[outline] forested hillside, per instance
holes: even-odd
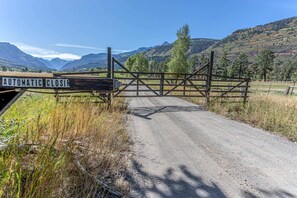
[[[242,58],[245,55],[248,62],[246,66],[247,68],[247,75],[255,79],[264,79],[264,74],[267,73],[267,79],[280,80],[296,80],[297,73],[297,17],[289,18],[267,24],[245,29],[238,30],[220,41],[203,52],[203,53],[208,54],[211,50],[215,50],[216,64],[216,71],[220,73],[220,70],[228,70],[226,72],[230,74],[234,68],[231,68],[240,61],[240,53]],[[263,71],[263,64],[261,67],[261,60],[263,63],[265,54],[268,62],[267,71]],[[270,53],[269,57],[266,56]],[[227,63],[221,63],[225,61]]]

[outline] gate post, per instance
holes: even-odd
[[[107,78],[112,78],[112,62],[111,47],[108,47],[107,50]],[[110,108],[111,102],[111,93],[108,93],[107,95],[107,99],[108,105]]]
[[[205,93],[206,99],[206,104],[208,105],[210,101],[210,93],[211,89],[212,73],[213,69],[214,57],[214,51],[211,51],[210,59],[207,69],[207,73],[206,88],[206,95]]]
[[[138,72],[136,76],[137,76],[137,88],[136,86],[137,90],[136,95],[139,96],[139,80],[140,74]]]
[[[246,86],[244,96],[244,106],[246,104],[248,95],[248,91],[250,79],[246,79]]]
[[[111,60],[111,49],[109,46],[107,49],[107,78],[111,78],[111,63],[112,65]]]
[[[186,87],[187,83],[186,82],[187,76],[185,73],[184,77],[183,90],[183,96],[187,95],[186,94]]]
[[[114,74],[115,66],[114,57],[112,57],[112,61],[111,72],[111,78],[114,79]]]
[[[160,96],[163,96],[164,88],[164,73],[161,73],[160,84]]]

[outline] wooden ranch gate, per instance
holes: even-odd
[[[221,98],[228,99],[237,99],[235,101],[241,101],[246,102],[248,98],[248,91],[250,79],[213,75],[214,56],[214,52],[211,53],[208,63],[201,67],[191,73],[184,73],[182,74],[166,72],[159,73],[153,72],[135,72],[130,70],[112,56],[111,52],[111,48],[108,48],[107,78],[115,79],[121,81],[122,84],[117,92],[109,95],[109,100],[113,97],[200,97],[204,98],[207,103]]]
[[[241,101],[246,103],[248,96],[250,79],[246,78],[239,78],[215,75],[213,74],[214,56],[214,52],[211,52],[210,57],[207,64],[190,73],[184,73],[182,74],[166,72],[137,72],[131,71],[127,68],[119,61],[116,58],[112,57],[111,48],[108,48],[107,59],[107,70],[95,72],[80,72],[55,74],[58,76],[64,76],[69,75],[73,76],[78,75],[97,75],[106,77],[108,79],[112,79],[116,82],[121,82],[121,84],[116,92],[110,93],[102,96],[110,103],[113,97],[189,97],[193,98],[197,97],[204,98],[207,103],[220,99],[228,99],[236,102]]]

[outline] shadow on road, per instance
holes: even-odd
[[[161,175],[155,175],[145,172],[140,164],[134,160],[132,162],[132,166],[130,170],[134,170],[128,173],[128,179],[131,184],[132,188],[130,197],[144,198],[149,196],[149,197],[172,198],[198,198],[202,197],[213,198],[226,198],[228,197],[219,186],[215,183],[208,184],[198,175],[191,173],[189,169],[185,165],[180,165],[177,169],[169,168]],[[267,197],[272,198],[296,198],[296,196],[286,191],[281,189],[277,189],[270,191],[258,188],[254,188],[252,193],[248,190],[238,189],[241,194],[242,195],[238,197],[249,198]]]
[[[147,197],[149,193],[149,195],[155,197],[167,198],[178,197],[196,197],[225,198],[225,195],[215,183],[207,184],[203,181],[201,177],[190,172],[186,166],[181,165],[178,169],[174,169],[170,168],[166,170],[162,176],[151,175],[145,172],[139,164],[135,161],[133,161],[132,166],[133,174],[130,173],[129,178],[132,185],[132,189],[131,193],[132,197]],[[144,187],[139,180],[144,181]],[[176,172],[179,172],[179,177],[177,177]]]
[[[275,190],[271,191],[269,191],[257,188],[256,190],[261,196],[261,197],[278,198],[296,198],[296,196],[284,190],[280,189]],[[247,191],[242,191],[242,194],[244,198],[258,198],[259,196],[260,195]]]
[[[135,107],[130,109],[129,113],[135,116],[150,120],[152,118],[148,117],[150,116],[157,113],[177,112],[186,112],[201,111],[205,111],[205,108],[201,106],[202,107],[198,106],[155,106],[151,107]]]

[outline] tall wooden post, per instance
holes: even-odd
[[[161,73],[160,84],[160,96],[163,96],[164,90],[164,73]]]
[[[114,75],[115,67],[114,57],[112,57],[112,63],[111,74],[111,78],[114,79]]]
[[[186,94],[186,84],[187,86],[186,80],[187,76],[185,73],[184,77],[183,90],[183,96],[187,95]]]
[[[214,51],[211,51],[211,53],[209,63],[207,69],[207,73],[206,88],[206,94],[205,92],[206,100],[206,104],[209,104],[210,100],[211,83],[212,79],[212,75],[214,60]]]
[[[107,50],[107,78],[112,78],[112,58],[111,51],[111,47],[108,47]],[[111,102],[111,93],[108,93],[107,95],[107,99],[108,105],[110,108]]]
[[[294,82],[290,95],[293,95],[294,90],[296,82]]]
[[[111,49],[109,46],[107,49],[107,78],[111,78],[111,69],[112,71],[111,66],[112,68],[111,64],[112,65],[111,61],[112,63],[111,59],[112,61],[111,54]]]
[[[137,90],[136,95],[139,96],[139,79],[140,75],[141,74],[137,73]]]
[[[244,106],[246,104],[248,96],[248,91],[250,79],[246,79],[246,84],[244,96]]]

